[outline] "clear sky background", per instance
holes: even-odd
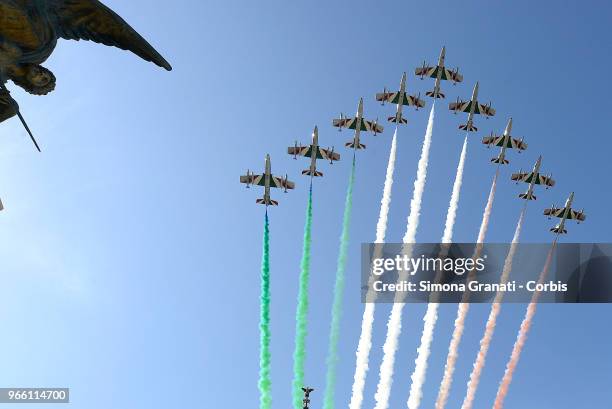
[[[489,159],[498,152],[480,145],[482,135],[502,131],[509,116],[514,117],[514,135],[524,136],[530,148],[520,156],[511,151],[510,166],[503,168],[487,241],[510,242],[522,203],[517,197],[523,188],[509,182],[510,171],[530,168],[539,154],[544,155],[543,170],[552,173],[558,184],[530,206],[522,238],[529,242],[549,242],[551,224],[540,212],[552,202],[561,206],[570,191],[576,191],[575,206],[587,210],[586,224],[570,224],[566,242],[609,242],[610,165],[609,114],[609,28],[612,13],[607,2],[473,2],[337,1],[333,2],[229,1],[122,2],[110,0],[105,2],[125,18],[169,60],[175,69],[170,74],[125,52],[91,43],[62,41],[45,65],[57,74],[57,89],[47,97],[28,96],[9,83],[44,151],[38,155],[16,118],[0,125],[0,194],[7,209],[0,214],[0,324],[0,386],[70,386],[73,408],[257,408],[259,271],[264,207],[254,204],[260,192],[237,183],[247,168],[261,173],[265,153],[272,155],[272,171],[296,181],[297,189],[287,194],[272,192],[281,205],[271,210],[273,407],[290,408],[295,306],[308,178],[299,175],[307,160],[293,161],[285,149],[296,140],[306,143],[318,123],[322,146],[335,145],[344,159],[333,166],[320,164],[325,176],[315,182],[310,319],[306,379],[314,388],[312,408],[322,407],[329,320],[343,205],[351,153],[342,146],[351,134],[335,132],[330,121],[341,112],[354,114],[359,97],[364,96],[366,117],[384,119],[394,108],[375,103],[374,93],[397,87],[403,70],[408,72],[408,90],[425,92],[434,85],[411,74],[425,60],[435,63],[442,45],[447,45],[447,64],[460,67],[466,81],[456,87],[444,83],[447,99],[438,104],[418,241],[440,240],[463,135],[456,127],[466,118],[450,114],[446,105],[458,96],[468,98],[477,79],[482,101],[492,101],[498,113],[491,121],[476,117],[479,132],[471,136],[454,241],[474,242],[494,171]],[[506,402],[508,408],[604,408],[612,401],[609,305],[541,305]],[[337,408],[348,405],[363,306],[359,300],[359,244],[373,240],[393,126],[379,136],[363,136],[368,149],[358,153],[347,287],[341,338]],[[400,128],[388,241],[401,241],[431,100],[425,110],[407,110],[408,125]],[[525,308],[522,304],[504,306],[476,402],[478,409],[491,405]],[[405,407],[425,305],[408,305],[405,311],[391,403],[393,408]],[[448,408],[459,408],[490,306],[480,304],[471,308]],[[440,310],[422,408],[433,406],[457,307],[445,304]],[[364,408],[372,407],[390,305],[378,307]]]

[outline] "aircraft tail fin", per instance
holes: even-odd
[[[395,123],[407,124],[407,120],[400,114],[394,116],[388,117],[388,121]]]
[[[491,161],[492,163],[503,164],[509,164],[509,161],[506,159],[502,157],[494,157],[496,158],[492,158]]]
[[[357,146],[354,141],[352,141],[350,142],[345,143],[345,146],[350,148],[357,149],[365,149],[367,145],[359,143]]]
[[[266,200],[266,198],[259,198],[261,199],[256,199],[256,203],[259,204],[263,204],[267,206],[270,205],[277,206],[279,202],[271,199]]]
[[[478,131],[478,128],[471,122],[466,123],[468,124],[463,124],[459,125],[459,129],[464,130],[468,132],[474,132]]]
[[[551,232],[559,234],[567,234],[567,230],[565,229],[561,229],[559,225],[556,226],[550,229]]]
[[[519,198],[527,200],[537,200],[536,196],[532,193],[534,192],[528,192],[520,194],[519,193]]]
[[[316,171],[316,169],[313,173],[310,169],[308,169],[301,171],[302,175],[307,175],[317,177],[322,177],[323,175],[323,173],[319,171]]]
[[[437,92],[434,90],[432,91],[427,91],[426,94],[427,96],[435,98],[445,98],[445,94],[441,93],[442,92]]]

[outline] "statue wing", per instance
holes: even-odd
[[[89,40],[109,46],[114,46],[134,53],[142,58],[168,70],[172,69],[171,65],[140,35],[126,22],[112,10],[97,0],[48,0],[46,4],[50,19],[58,36],[65,39],[76,40]]]

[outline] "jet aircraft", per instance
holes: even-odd
[[[553,205],[552,207],[544,210],[544,215],[548,216],[549,220],[552,217],[556,217],[561,219],[559,223],[554,227],[549,230],[552,232],[558,234],[566,234],[565,224],[566,220],[576,220],[578,224],[586,219],[586,215],[584,213],[584,209],[577,211],[571,208],[574,196],[574,192],[572,192],[566,201],[564,208],[558,208]]]
[[[426,76],[435,79],[434,90],[426,92],[426,95],[435,98],[445,98],[445,94],[440,91],[441,80],[448,80],[452,81],[454,85],[463,81],[463,76],[459,73],[459,69],[449,70],[445,67],[445,47],[443,47],[439,57],[438,64],[435,66],[427,66],[425,62],[423,62],[423,66],[415,69],[415,74],[423,79]]]
[[[399,91],[395,92],[388,92],[385,87],[383,93],[376,93],[376,100],[382,102],[382,106],[386,102],[397,104],[396,115],[388,117],[388,121],[396,123],[406,124],[407,120],[402,115],[403,106],[415,106],[417,110],[425,106],[425,101],[421,100],[420,95],[408,95],[406,91],[406,73],[404,72],[401,79]]]
[[[345,146],[355,149],[366,149],[365,145],[360,143],[360,135],[361,131],[373,132],[375,136],[378,133],[382,133],[384,129],[383,126],[379,125],[377,120],[375,121],[370,121],[363,118],[363,98],[361,98],[359,102],[357,112],[354,118],[345,117],[342,113],[340,119],[334,119],[332,123],[334,127],[338,127],[340,132],[342,128],[346,128],[355,130],[353,140],[345,143]]]
[[[264,188],[264,198],[256,199],[256,203],[263,204],[267,206],[272,205],[277,206],[279,202],[270,198],[270,188],[282,188],[286,194],[288,189],[294,189],[295,185],[293,182],[289,181],[286,174],[285,178],[274,176],[271,172],[271,166],[270,155],[267,153],[265,160],[265,167],[264,174],[260,175],[255,174],[247,170],[247,174],[240,177],[240,182],[245,184],[248,189],[250,185],[263,186]]]
[[[491,162],[499,164],[508,164],[509,162],[506,158],[506,149],[517,149],[519,153],[527,148],[527,144],[523,142],[523,138],[518,139],[511,136],[512,124],[512,118],[510,118],[503,134],[501,135],[494,135],[493,133],[489,136],[483,138],[481,142],[489,147],[494,146],[502,147],[500,153],[497,157],[491,159]]]
[[[542,160],[542,156],[540,156],[533,168],[532,172],[526,172],[520,171],[517,173],[511,175],[511,179],[517,183],[522,182],[529,184],[528,190],[524,193],[519,195],[520,199],[531,200],[537,200],[536,196],[533,194],[535,185],[542,185],[546,187],[546,189],[555,185],[555,181],[551,177],[552,175],[545,176],[540,174],[540,169]]]
[[[303,156],[311,159],[309,169],[303,170],[301,175],[309,175],[312,177],[320,177],[324,174],[316,169],[316,163],[317,159],[329,160],[331,165],[335,161],[340,160],[340,155],[334,152],[334,148],[326,149],[320,147],[318,141],[318,127],[315,126],[312,136],[312,144],[306,146],[298,145],[296,140],[294,147],[288,147],[288,154],[293,155],[296,160],[298,155]]]
[[[468,113],[468,118],[467,123],[459,126],[459,129],[465,130],[469,132],[478,130],[476,126],[474,126],[473,119],[475,114],[481,114],[487,117],[494,116],[496,111],[491,107],[491,103],[487,104],[481,104],[478,100],[478,92],[479,84],[477,82],[473,90],[472,96],[469,101],[464,101],[457,98],[457,101],[449,104],[449,109],[455,113],[460,112]]]

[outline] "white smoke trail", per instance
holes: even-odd
[[[454,183],[446,220],[444,233],[442,239],[442,243],[451,243],[458,205],[460,192],[462,184],[463,174],[466,155],[467,147],[467,136],[466,134],[464,141]]]
[[[467,391],[461,409],[471,409],[473,405],[481,374],[486,362],[486,358],[494,333],[497,319],[501,310],[501,302],[505,293],[501,291],[496,293],[486,325],[484,334],[480,342],[480,346],[467,386]],[[515,231],[511,246],[505,260],[500,280],[500,283],[504,284],[508,282],[509,275],[512,269],[512,262],[515,255],[526,210],[526,205],[520,215]]]
[[[435,406],[436,409],[443,409],[447,403],[451,388],[460,344],[465,327],[465,323],[470,305],[468,302],[469,292],[464,292],[462,300],[459,304],[456,318],[454,324],[454,328],[448,352],[443,376]],[[477,245],[473,257],[474,259],[479,258],[488,228],[490,218],[497,185],[497,181],[499,173],[499,166],[494,176],[481,223],[477,240]],[[468,281],[472,278],[468,276]]]
[[[410,206],[410,212],[407,221],[407,227],[403,242],[409,244],[415,243],[419,222],[422,200],[426,181],[430,147],[431,145],[433,128],[435,113],[435,105],[433,105],[430,113],[427,127],[422,148],[421,156],[418,163],[417,172],[417,177],[414,183],[414,188],[413,195]]]
[[[519,330],[517,338],[513,348],[509,362],[507,364],[505,372],[499,386],[494,404],[492,409],[502,409],[504,401],[506,396],[522,351],[535,314],[540,293],[539,291],[534,292]],[[552,255],[556,246],[556,239],[550,249],[544,266],[539,278],[538,283],[543,283],[548,273],[552,259]]]
[[[388,409],[390,392],[392,387],[395,355],[398,348],[398,342],[401,331],[401,317],[404,304],[403,299],[399,300],[397,298],[393,305],[392,309],[387,325],[387,334],[383,348],[384,356],[379,370],[380,376],[375,397],[376,402],[375,409]],[[407,229],[402,243],[411,244],[415,242],[419,221],[420,212],[426,181],[429,155],[432,139],[433,128],[435,113],[435,102],[430,112],[427,128],[417,169],[417,176],[414,184],[414,188],[410,206],[410,213],[407,219]],[[401,271],[398,280],[406,280],[406,272]]]
[[[420,405],[422,397],[422,388],[425,382],[427,369],[427,364],[430,353],[431,344],[437,320],[439,303],[435,302],[429,302],[427,308],[424,318],[424,326],[421,338],[421,342],[417,352],[417,357],[415,361],[415,368],[411,377],[411,385],[409,397],[407,403],[408,409],[417,409]],[[461,189],[467,148],[467,135],[465,136],[463,145],[457,170],[446,218],[445,228],[442,239],[442,243],[451,243]]]
[[[368,291],[366,298],[367,302],[363,314],[361,328],[361,333],[356,354],[356,366],[353,383],[351,400],[349,406],[350,409],[360,409],[363,401],[363,395],[367,372],[369,368],[369,354],[371,349],[372,329],[374,320],[376,292]],[[396,126],[394,135],[392,140],[385,180],[378,221],[376,229],[376,239],[375,243],[384,243],[386,234],[388,215],[391,201],[391,197],[396,156],[396,140],[398,128]]]
[[[376,243],[384,243],[386,234],[388,216],[391,200],[391,196],[396,156],[396,149],[397,127],[396,127],[391,146],[385,180],[378,221],[376,229]]]
[[[421,344],[417,351],[417,357],[415,361],[415,368],[411,378],[412,382],[409,397],[407,403],[408,409],[417,409],[420,405],[422,397],[422,387],[425,381],[427,368],[427,363],[430,353],[430,348],[437,319],[437,312],[439,304],[431,301],[428,305],[424,319],[424,327],[421,338]]]

